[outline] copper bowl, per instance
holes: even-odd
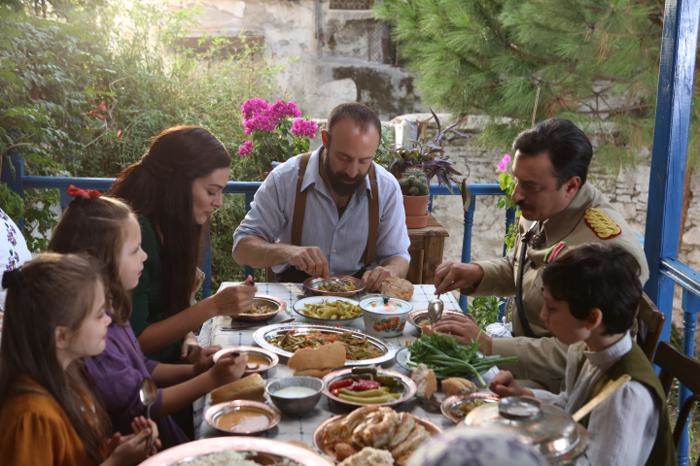
[[[362,292],[365,288],[363,283],[360,279],[348,275],[344,276],[331,276],[327,278],[318,278],[308,277],[303,283],[304,288],[310,295],[335,296],[350,297]],[[352,290],[342,291],[338,291],[320,289],[325,286],[332,286],[338,283],[339,281],[352,286]]]

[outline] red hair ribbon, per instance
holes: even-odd
[[[101,192],[99,190],[89,189],[82,189],[70,184],[66,191],[68,195],[74,198],[80,198],[87,199],[96,198],[101,196]]]

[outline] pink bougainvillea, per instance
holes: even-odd
[[[311,138],[314,138],[318,129],[317,123],[311,120],[307,120],[302,118],[294,118],[290,131],[293,135],[301,137],[303,136]]]
[[[502,173],[508,172],[509,164],[511,162],[511,158],[510,154],[506,153],[507,154],[504,154],[501,160],[497,165],[497,170]]]
[[[251,155],[254,145],[253,141],[247,140],[246,139],[239,147],[237,153],[240,156],[247,156]]]

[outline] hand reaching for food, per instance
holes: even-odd
[[[214,363],[213,356],[221,347],[217,345],[209,346],[203,348],[198,346],[189,354],[188,360],[193,366],[193,370],[194,374],[200,374],[212,367]]]
[[[328,261],[325,255],[320,248],[313,246],[296,246],[290,245],[288,255],[287,262],[292,266],[304,272],[313,277],[318,277],[327,278],[330,274]]]
[[[365,285],[366,290],[372,292],[379,291],[383,282],[392,275],[391,270],[385,267],[381,266],[374,267],[375,268],[368,270],[363,274],[362,279]]]
[[[226,287],[207,299],[212,300],[218,315],[232,315],[250,312],[252,305],[253,298],[257,289],[248,280],[240,285]]]
[[[220,357],[207,372],[211,378],[214,384],[214,388],[218,387],[236,380],[240,379],[244,374],[248,360],[247,354],[230,353]]]
[[[489,388],[495,393],[501,397],[514,396],[535,396],[531,390],[524,388],[518,384],[511,372],[507,371],[500,371],[491,381]]]

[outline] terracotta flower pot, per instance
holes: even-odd
[[[406,224],[408,228],[422,228],[428,225],[428,211],[429,195],[419,196],[408,196],[404,195],[403,198],[406,217]]]

